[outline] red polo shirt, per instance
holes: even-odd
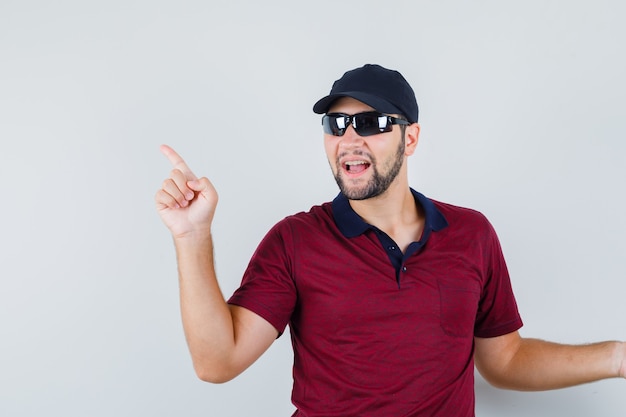
[[[469,417],[474,415],[473,338],[499,336],[518,330],[522,325],[497,236],[487,219],[479,212],[430,200],[412,190],[417,203],[423,207],[426,219],[422,239],[410,245],[404,255],[384,232],[364,222],[351,208],[347,199],[340,194],[334,201],[286,218],[272,228],[257,248],[244,275],[241,286],[228,302],[249,309],[267,320],[281,333],[290,325],[294,356],[292,400],[297,409],[293,416],[309,417],[386,416],[446,416]]]

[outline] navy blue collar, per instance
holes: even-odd
[[[359,236],[369,229],[373,227],[364,221],[351,207],[347,198],[341,193],[332,201],[332,209],[335,222],[343,235],[348,238]],[[430,231],[438,231],[443,229],[448,226],[448,222],[432,201],[417,191],[410,189],[417,203],[423,208],[425,215],[425,228],[423,236],[428,236]]]

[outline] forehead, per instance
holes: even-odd
[[[327,113],[340,113],[353,114],[361,112],[370,111],[374,111],[375,109],[368,105],[362,102],[350,97],[341,97],[333,102],[329,108]]]

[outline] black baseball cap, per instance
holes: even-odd
[[[419,110],[413,89],[398,71],[388,69],[376,64],[367,64],[361,67],[345,72],[341,78],[334,82],[330,94],[317,101],[313,107],[313,111],[318,114],[326,113],[334,101],[342,97],[351,97],[368,105],[382,113],[403,115],[409,122],[414,123],[418,121]]]

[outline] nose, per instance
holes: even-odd
[[[346,148],[353,148],[362,146],[363,142],[364,142],[363,137],[357,134],[352,123],[350,123],[341,137],[340,146]]]

